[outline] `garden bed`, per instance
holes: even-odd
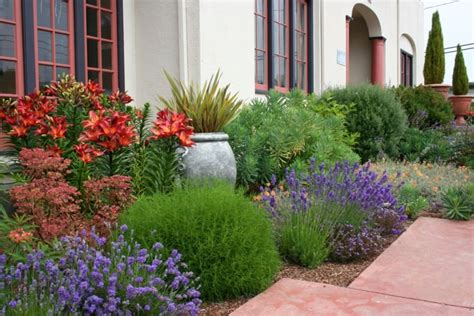
[[[382,247],[377,250],[375,254],[368,258],[351,262],[345,263],[326,262],[315,268],[307,268],[297,265],[289,263],[285,263],[274,282],[284,278],[288,278],[334,285],[336,286],[347,287],[386,249],[401,235],[390,235],[385,237]],[[218,316],[228,315],[252,298],[239,298],[216,303],[205,303],[203,304],[199,315],[212,316],[220,315]],[[407,220],[404,224],[405,231],[415,221]],[[428,212],[426,214],[432,214]]]

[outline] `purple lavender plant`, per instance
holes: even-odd
[[[98,237],[93,231],[88,235],[84,232],[81,236],[62,238],[58,247],[64,255],[56,260],[46,259],[41,251],[36,251],[29,254],[26,261],[15,266],[6,266],[6,255],[0,255],[0,279],[4,280],[0,298],[3,314],[40,315],[172,315],[197,315],[201,303],[199,291],[194,287],[196,280],[181,259],[181,255],[174,249],[168,257],[163,255],[163,246],[156,242],[149,251],[132,240],[126,242],[123,235],[128,228],[124,225],[118,238],[107,245],[105,238]]]
[[[330,225],[334,227],[332,235],[328,240],[332,249],[331,257],[337,258],[340,253],[343,260],[352,259],[369,255],[379,244],[381,234],[400,233],[402,224],[406,219],[404,208],[400,206],[393,193],[393,187],[385,173],[380,175],[370,170],[370,162],[362,166],[356,163],[351,165],[349,162],[337,163],[331,168],[327,168],[323,163],[316,167],[316,162],[313,158],[311,162],[308,175],[300,179],[294,171],[287,172],[283,189],[277,187],[275,178],[270,188],[261,188],[264,207],[271,213],[277,228],[283,224],[287,217],[288,212],[296,213],[305,212],[313,208],[317,208],[323,212],[329,212],[338,213],[331,216],[324,216],[325,220],[330,219]]]

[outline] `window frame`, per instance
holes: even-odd
[[[75,41],[75,25],[74,18],[75,14],[74,9],[74,0],[68,0],[68,30],[66,31],[56,28],[55,21],[55,2],[61,0],[51,0],[50,11],[51,27],[38,26],[37,12],[38,8],[38,0],[33,0],[33,17],[34,39],[35,55],[34,53],[35,65],[35,85],[37,89],[41,88],[40,83],[40,73],[39,71],[40,65],[44,65],[53,67],[53,75],[52,79],[53,81],[58,79],[57,72],[56,73],[57,67],[69,68],[69,74],[75,76],[75,56],[76,52]],[[51,41],[52,52],[51,50],[52,61],[43,61],[39,60],[39,48],[38,35],[39,31],[44,31],[52,34]],[[68,35],[68,56],[69,64],[61,64],[56,62],[56,34]]]
[[[290,0],[284,0],[285,8],[285,13],[284,17],[286,23],[282,23],[281,21],[276,21],[275,16],[275,9],[272,2],[272,11],[270,17],[271,27],[271,31],[274,35],[274,29],[276,25],[285,27],[285,34],[286,38],[285,45],[284,49],[285,55],[277,54],[273,49],[274,43],[275,45],[275,40],[272,35],[271,45],[272,47],[271,58],[272,62],[270,64],[272,68],[271,77],[269,80],[272,84],[272,88],[280,92],[284,93],[289,92],[291,84],[290,79],[290,64],[292,59],[290,53],[290,30],[292,26],[290,22]],[[285,75],[284,79],[286,82],[286,86],[280,86],[281,82],[275,84],[274,80],[275,68],[275,57],[282,58],[286,60],[285,67]],[[281,32],[277,31],[277,35],[279,36]],[[278,67],[281,72],[279,63]],[[273,1],[278,1],[280,0],[271,0]]]
[[[112,83],[111,92],[117,91],[119,88],[119,81],[118,40],[118,5],[116,0],[110,0],[111,5],[110,9],[101,7],[102,0],[97,0],[97,4],[95,5],[87,3],[87,0],[84,0],[84,13],[83,17],[84,25],[84,45],[85,67],[85,81],[90,80],[89,75],[89,71],[99,72],[99,84],[105,89],[103,85],[103,73],[112,73]],[[97,36],[92,36],[87,34],[87,8],[92,8],[97,10]],[[98,67],[90,67],[88,64],[88,39],[94,40],[98,42]],[[102,45],[104,42],[112,44],[112,68],[110,69],[103,68],[102,61]],[[102,38],[101,19],[101,15],[103,11],[111,14],[111,39]]]
[[[402,49],[400,51],[400,58],[401,62],[400,67],[400,85],[412,87],[414,82],[413,79],[413,55]],[[410,62],[409,64],[409,68],[407,71],[407,60],[411,61]]]
[[[308,74],[309,66],[309,17],[308,12],[309,8],[308,0],[296,0],[294,12],[295,16],[295,21],[293,29],[295,41],[294,51],[293,56],[294,54],[294,87],[306,92],[310,91],[309,90],[309,72]],[[297,41],[298,37],[298,33],[303,34],[305,51],[305,58],[298,59],[298,43]],[[303,88],[298,86],[299,82],[298,73],[298,64],[305,63],[305,78],[303,78],[303,81],[307,87]],[[297,26],[299,25],[299,21],[298,8],[302,3],[304,7],[304,23],[301,24],[305,26],[305,30],[299,30]]]
[[[23,33],[22,22],[23,24],[22,15],[22,5],[21,0],[13,0],[13,14],[14,20],[8,20],[0,18],[0,22],[5,24],[14,25],[15,57],[7,56],[0,56],[0,60],[5,61],[14,62],[16,63],[15,80],[15,94],[7,93],[0,93],[0,98],[16,98],[20,96],[24,93],[24,85],[23,52]]]
[[[263,0],[263,12],[261,15],[257,10],[257,4],[258,0],[255,0],[255,7],[254,11],[255,21],[255,89],[258,90],[267,91],[269,87],[269,81],[268,66],[269,68],[268,57],[269,53],[268,46],[268,24],[269,18],[268,9],[268,0]],[[264,83],[262,84],[258,83],[257,78],[258,75],[257,70],[257,52],[263,52],[264,56],[263,62],[264,68]],[[263,49],[257,48],[258,38],[258,31],[257,22],[259,17],[264,20],[263,27],[263,37],[264,45]]]
[[[274,83],[275,56],[282,56],[279,54],[275,54],[274,50],[275,42],[274,35],[278,35],[274,28],[282,24],[275,20],[275,12],[273,4],[279,4],[273,0],[266,0],[264,4],[267,11],[266,36],[265,44],[267,49],[266,54],[265,66],[267,71],[265,75],[266,85],[258,85],[256,81],[257,73],[256,52],[254,56],[255,60],[254,68],[255,74],[254,80],[255,82],[255,94],[267,94],[269,89],[273,89],[285,93],[298,86],[298,79],[296,78],[297,70],[296,71],[297,63],[303,61],[294,56],[296,52],[296,19],[296,6],[302,2],[305,4],[306,30],[305,34],[306,42],[306,72],[305,76],[306,84],[306,89],[301,89],[307,93],[313,92],[314,86],[314,44],[312,40],[314,35],[313,24],[314,23],[313,0],[284,0],[286,11],[285,21],[286,31],[286,45],[285,49],[286,67],[286,73],[285,80],[288,84],[285,88]],[[254,19],[255,29],[255,44],[254,51],[256,51],[257,41],[258,36],[256,24],[257,18]],[[256,17],[256,4],[258,0],[255,0],[254,15]]]

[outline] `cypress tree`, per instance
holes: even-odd
[[[429,36],[426,50],[424,67],[423,71],[426,84],[431,84],[442,83],[444,78],[445,70],[445,64],[444,47],[443,38],[439,14],[437,11],[433,13],[432,20],[432,27]]]
[[[466,66],[465,65],[462,51],[460,46],[458,43],[457,47],[457,51],[455,59],[455,63],[453,72],[453,76],[452,80],[453,84],[453,95],[463,95],[467,94],[469,90],[469,86]]]

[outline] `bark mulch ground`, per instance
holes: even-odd
[[[392,243],[400,236],[398,235],[393,235],[386,238],[381,248],[372,256],[366,259],[353,262],[341,263],[326,262],[317,267],[312,269],[303,267],[293,264],[285,263],[282,269],[276,278],[275,282],[282,278],[288,278],[328,284],[337,286],[346,287],[363,271]],[[240,298],[217,303],[203,304],[200,315],[211,316],[221,316],[228,315],[252,298]],[[413,222],[409,219],[404,225],[406,230]],[[428,216],[433,214],[427,214]]]

